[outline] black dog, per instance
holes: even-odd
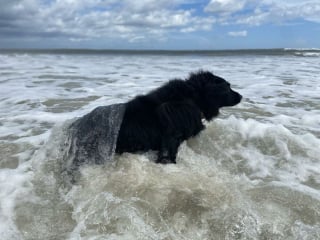
[[[219,108],[238,104],[241,100],[242,96],[230,88],[230,84],[222,78],[218,77],[207,71],[201,71],[191,74],[189,78],[185,80],[176,79],[171,81],[146,95],[138,96],[125,104],[125,110],[117,141],[116,148],[117,153],[155,150],[159,151],[157,163],[176,163],[176,155],[180,144],[185,140],[196,135],[205,128],[201,120],[204,118],[209,121],[219,114]]]
[[[185,140],[196,135],[205,128],[201,120],[204,118],[208,121],[219,114],[219,108],[227,106],[233,106],[237,104],[241,101],[242,96],[230,88],[230,84],[225,80],[206,71],[200,71],[196,73],[192,73],[188,79],[184,80],[175,79],[146,95],[138,96],[129,102],[120,104],[98,107],[89,113],[73,122],[70,126],[67,144],[69,147],[66,156],[66,170],[71,173],[78,169],[81,165],[90,163],[103,164],[108,161],[112,160],[114,152],[121,153],[154,150],[158,151],[157,163],[175,163],[176,155],[180,144]]]

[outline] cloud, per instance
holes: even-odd
[[[207,31],[211,29],[214,22],[214,17],[204,17],[196,15],[194,9],[179,9],[179,4],[187,2],[180,0],[126,0],[122,1],[112,0],[107,1],[99,0],[57,0],[53,1],[43,0],[14,0],[10,1],[0,0],[1,7],[0,14],[0,34],[9,37],[23,35],[27,38],[35,38],[38,34],[40,38],[44,35],[54,35],[61,38],[62,37],[69,38],[75,41],[83,39],[106,38],[117,38],[126,39],[130,42],[135,42],[139,40],[153,39],[164,39],[167,34],[175,32]]]
[[[207,1],[185,0],[59,0],[0,0],[0,41],[14,39],[25,39],[29,41],[45,39],[58,40],[77,42],[104,39],[110,41],[125,41],[129,43],[148,42],[152,43],[156,41],[160,42],[180,34],[185,36],[203,31],[209,34],[215,25],[240,25],[244,28],[251,26],[258,26],[269,23],[274,24],[284,24],[299,20],[305,20],[320,23],[320,0],[289,0],[213,0]],[[230,36],[238,34],[230,32]]]
[[[208,13],[213,15],[218,18],[217,22],[230,25],[237,24],[256,26],[268,23],[279,24],[284,24],[291,21],[298,20],[305,20],[320,23],[320,0],[307,0],[303,1],[297,0],[293,0],[289,1],[285,0],[211,0],[204,9]]]
[[[243,31],[237,31],[233,32],[235,31],[228,32],[228,35],[232,37],[246,37],[247,35],[247,31],[245,30]]]
[[[259,1],[251,2],[252,11],[248,13],[243,14],[239,13],[237,17],[231,20],[237,24],[244,24],[248,25],[257,26],[268,23],[279,24],[285,24],[291,21],[299,20],[303,20],[315,22],[320,23],[320,3],[318,0],[296,1],[297,0],[287,1],[281,0],[277,1],[269,0]]]
[[[242,0],[211,0],[207,6],[205,7],[205,11],[208,12],[221,14],[225,15],[226,14],[230,14],[241,10],[244,8],[246,1]]]

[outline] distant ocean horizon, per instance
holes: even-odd
[[[308,56],[312,56],[316,57],[320,56],[320,48],[273,48],[241,49],[199,49],[135,49],[105,49],[83,48],[5,48],[1,49],[0,47],[0,54],[20,53],[41,54],[129,54],[136,55],[134,54],[159,55],[199,55],[218,56],[241,55],[269,55],[278,56],[287,55]]]

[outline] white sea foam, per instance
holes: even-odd
[[[30,163],[21,164],[18,169],[0,169],[0,231],[0,235],[2,239],[22,239],[22,235],[18,229],[16,225],[15,218],[15,212],[16,202],[23,199],[27,197],[31,202],[35,197],[30,194],[32,187],[31,179],[32,175],[32,172],[28,170]]]
[[[305,58],[286,55],[277,56],[251,55],[216,56],[202,55],[129,55],[15,54],[0,54],[0,239],[129,239],[318,239],[320,235],[320,172],[319,155],[320,137],[319,58]],[[171,78],[187,76],[189,72],[200,68],[210,70],[230,81],[233,87],[244,96],[243,102],[236,107],[223,109],[220,116],[208,125],[205,131],[182,145],[178,154],[177,165],[160,165],[153,163],[154,153],[138,154],[125,154],[116,157],[116,161],[105,166],[82,167],[82,176],[78,184],[71,186],[66,184],[61,174],[66,121],[85,114],[98,106],[126,101],[136,95],[147,92]]]
[[[312,57],[320,57],[320,52],[299,52],[295,53],[297,56]]]

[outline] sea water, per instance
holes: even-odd
[[[1,51],[0,56],[0,239],[174,239],[320,239],[320,50],[279,49],[274,50],[178,52],[98,51],[57,50],[53,51]],[[234,89],[244,96],[242,102],[235,107],[222,109],[220,115],[211,122],[206,123],[206,131],[180,145],[176,164],[163,165],[154,163],[154,153],[116,155],[114,161],[101,166],[82,166],[80,180],[74,184],[66,184],[61,174],[63,143],[68,123],[100,106],[123,102],[160,86],[170,79],[188,77],[189,73],[200,69],[209,70],[229,81]]]

